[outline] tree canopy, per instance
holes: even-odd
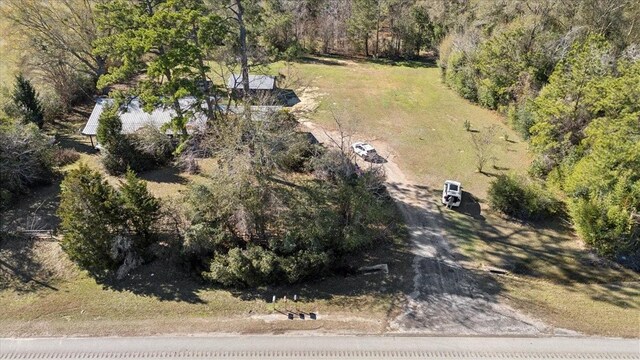
[[[139,79],[135,92],[144,102],[146,110],[150,111],[157,106],[171,107],[176,113],[171,123],[171,128],[186,137],[186,125],[195,110],[183,108],[179,103],[179,99],[189,96],[195,96],[202,103],[206,103],[209,116],[213,117],[214,109],[210,99],[212,92],[208,61],[214,48],[221,45],[227,30],[227,24],[221,16],[208,10],[200,0],[167,0],[165,1],[144,1],[137,3],[126,1],[110,1],[98,6],[98,28],[109,34],[94,41],[95,52],[114,61],[108,72],[101,76],[97,87],[103,87],[130,79],[144,72],[145,76]],[[194,108],[199,109],[197,103]]]

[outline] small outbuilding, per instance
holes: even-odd
[[[259,97],[265,97],[275,95],[276,88],[276,80],[274,76],[260,75],[249,75],[249,88],[250,94],[248,95]],[[243,94],[243,76],[240,74],[232,74],[229,78],[227,84],[227,88],[236,94],[241,95]]]

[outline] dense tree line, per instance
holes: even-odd
[[[483,106],[504,113],[513,127],[529,140],[537,157],[531,168],[531,174],[562,190],[567,198],[570,214],[580,236],[603,255],[639,254],[640,248],[640,168],[638,164],[640,140],[640,123],[638,78],[640,33],[637,26],[640,16],[640,5],[631,1],[585,0],[565,3],[542,1],[527,2],[507,1],[464,10],[468,14],[453,32],[448,33],[440,45],[439,63],[445,82],[462,96]],[[504,180],[493,185],[494,194],[508,194],[518,184]]]
[[[309,52],[332,53],[347,55],[361,55],[377,57],[413,57],[419,55],[421,51],[426,51],[434,49],[445,30],[442,23],[431,19],[438,15],[432,5],[439,5],[436,1],[410,0],[269,0],[264,1],[270,9],[278,9],[274,16],[266,15],[266,23],[269,30],[274,36],[269,38],[272,46],[282,51],[288,48],[301,49]]]

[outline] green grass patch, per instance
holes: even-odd
[[[438,69],[401,64],[394,66],[375,63],[334,60],[330,65],[311,59],[288,68],[283,66],[280,71],[300,77],[307,87],[320,89],[319,108],[307,117],[331,129],[335,124],[333,117],[336,113],[356,134],[355,139],[386,143],[393,151],[393,159],[412,181],[429,187],[429,201],[439,208],[441,215],[437,220],[448,233],[450,242],[461,255],[462,261],[470,267],[492,266],[506,268],[520,282],[508,277],[499,277],[506,290],[502,295],[513,300],[514,305],[554,325],[593,334],[627,336],[637,335],[639,303],[637,299],[637,274],[593,255],[576,236],[564,215],[548,221],[525,224],[506,220],[489,209],[486,203],[487,192],[491,178],[502,173],[525,174],[531,160],[527,143],[506,125],[503,117],[494,112],[476,106],[461,98],[443,84]],[[464,121],[470,121],[472,131],[482,131],[491,125],[497,128],[493,151],[494,161],[490,162],[484,174],[475,172],[475,152],[470,133],[464,130]],[[463,207],[450,211],[439,204],[442,182],[447,179],[461,180],[465,191]],[[604,315],[610,318],[601,322]]]
[[[283,64],[273,66],[290,78],[299,78],[298,82],[310,88],[318,88],[321,95],[318,109],[310,118],[326,127],[335,127],[334,113],[355,133],[357,140],[378,140],[387,143],[396,153],[394,159],[413,181],[439,189],[445,179],[456,179],[462,182],[466,190],[477,196],[484,197],[491,175],[508,171],[524,171],[530,162],[526,144],[503,122],[503,118],[494,112],[480,108],[459,97],[441,82],[439,70],[435,67],[398,65],[394,66],[375,63],[346,61],[332,65],[311,62],[294,64],[288,67]],[[481,131],[492,125],[498,127],[497,135],[508,134],[509,142],[496,137],[494,153],[496,160],[488,165],[487,174],[475,173],[475,154],[471,139],[471,133],[464,130],[464,120],[470,120],[472,131]]]

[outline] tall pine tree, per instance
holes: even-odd
[[[159,216],[160,206],[160,202],[148,191],[146,182],[138,178],[133,171],[129,169],[126,174],[126,180],[122,185],[120,189],[121,196],[124,204],[124,209],[127,216],[127,221],[131,233],[135,234],[134,243],[135,250],[142,251],[153,241],[152,228]]]
[[[70,171],[66,176],[61,185],[61,200],[58,212],[61,222],[61,227],[63,234],[61,245],[70,258],[84,268],[95,274],[99,274],[106,270],[113,269],[118,265],[110,255],[114,240],[117,236],[123,233],[122,224],[124,220],[122,212],[122,200],[117,192],[103,177],[99,172],[92,170],[83,163],[78,168]]]
[[[17,74],[12,97],[12,98],[15,105],[18,109],[25,123],[29,123],[30,122],[36,124],[38,128],[42,128],[44,124],[44,112],[38,94],[29,80],[25,78],[22,74]]]

